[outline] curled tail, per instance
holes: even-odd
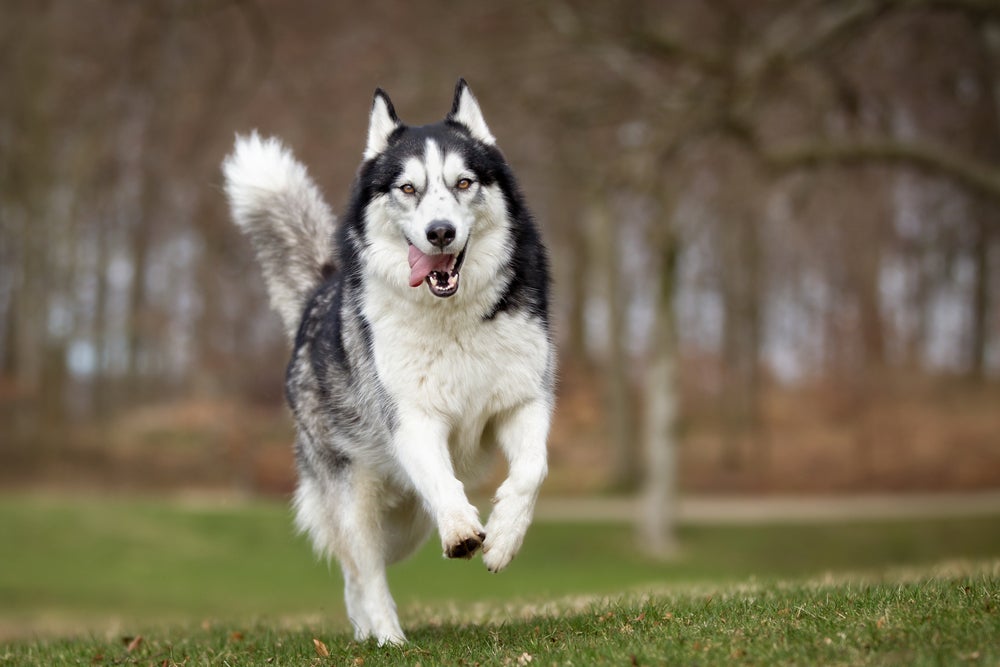
[[[237,136],[233,152],[224,160],[222,167],[225,179],[225,188],[234,222],[249,238],[262,268],[272,308],[280,314],[288,336],[294,340],[308,295],[321,282],[324,272],[333,267],[333,238],[335,218],[306,169],[277,138],[261,139],[255,131],[248,137]]]

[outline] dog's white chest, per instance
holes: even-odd
[[[413,314],[409,308],[387,309],[372,321],[374,357],[381,380],[397,404],[448,421],[457,431],[483,425],[491,416],[539,396],[542,391],[550,354],[548,338],[540,324],[523,314],[501,314],[493,320],[460,321],[434,313]]]

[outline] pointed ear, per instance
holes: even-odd
[[[460,123],[468,129],[473,137],[487,144],[495,144],[495,139],[486,124],[479,106],[468,85],[464,79],[459,79],[456,87],[452,109],[446,119]]]
[[[363,156],[365,160],[371,159],[383,151],[388,147],[388,140],[393,131],[401,125],[388,95],[379,87],[375,92],[370,116],[367,143]]]

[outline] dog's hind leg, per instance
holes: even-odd
[[[385,567],[407,557],[426,539],[431,527],[431,519],[413,496],[395,502],[389,498],[384,498],[393,505],[387,508],[380,503],[376,523],[371,521],[372,516],[359,514],[354,520],[357,530],[353,533],[350,546],[341,548],[340,558],[345,582],[345,598],[349,617],[354,625],[356,638],[361,640],[374,635],[381,643],[402,643],[405,639],[399,624],[394,603],[386,579]],[[371,526],[367,530],[361,526]]]
[[[384,562],[379,562],[379,559],[366,560],[359,549],[354,554],[341,556],[341,564],[345,582],[345,600],[349,617],[354,628],[356,639],[360,641],[374,636],[380,645],[405,643],[406,639],[399,623],[394,602],[389,591]]]
[[[382,488],[375,478],[356,466],[338,472],[334,477],[302,477],[296,493],[297,522],[299,526],[310,534],[317,552],[336,557],[340,563],[345,581],[345,604],[358,641],[374,636],[380,644],[405,642],[405,636],[399,623],[394,602],[389,591],[386,570],[388,559],[383,525]]]
[[[354,631],[355,637],[359,642],[373,635],[372,622],[368,617],[363,604],[362,591],[358,579],[348,567],[342,565],[342,574],[344,581],[344,593],[346,610]]]

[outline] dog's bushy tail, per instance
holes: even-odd
[[[295,338],[307,297],[323,278],[324,272],[333,268],[333,238],[335,218],[306,169],[277,138],[263,139],[254,131],[249,137],[237,136],[233,152],[223,161],[225,188],[234,222],[249,237],[263,270],[271,305],[281,316],[285,329],[291,339]]]

